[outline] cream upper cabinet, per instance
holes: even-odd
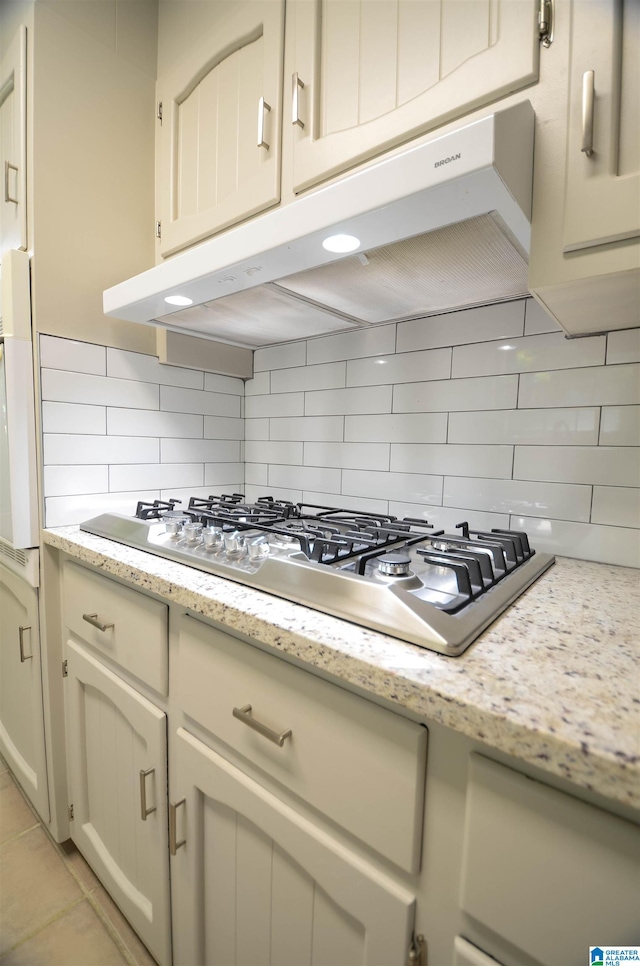
[[[638,54],[640,47],[640,4],[635,0],[599,0],[589,3],[575,3],[573,11],[572,54],[563,251],[568,252],[640,236],[640,70]]]
[[[166,75],[159,75],[157,92],[161,115],[157,151],[157,196],[158,218],[161,224],[160,253],[164,257],[277,203],[280,198],[280,155],[282,60],[284,21],[284,0],[243,0],[233,4],[218,3],[211,7],[213,22],[209,24],[205,41],[199,39]]]
[[[0,199],[0,256],[6,249],[27,249],[26,187],[26,28],[22,25],[14,36],[5,54],[0,60],[0,157],[2,184]]]
[[[287,7],[287,66],[285,123],[293,125],[293,189],[299,191],[395,145],[535,82],[538,77],[539,45],[535,0],[289,0]]]

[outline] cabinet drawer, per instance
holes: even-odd
[[[161,695],[168,695],[168,606],[126,587],[100,574],[96,574],[77,564],[66,562],[63,569],[63,596],[64,622],[67,628]],[[87,617],[104,625],[103,631]]]
[[[544,965],[584,963],[585,951],[601,937],[601,943],[636,944],[640,925],[637,902],[640,873],[640,830],[633,824],[476,754],[471,756],[465,825],[461,906],[474,919]]]
[[[181,621],[180,657],[177,663],[179,702],[185,714],[345,829],[407,871],[419,870],[427,738],[426,729],[211,627],[185,616]],[[250,704],[251,710],[244,716],[261,723],[277,734],[292,730],[281,746],[251,728],[233,712]]]

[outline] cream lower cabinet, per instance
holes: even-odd
[[[65,703],[66,707],[69,792],[72,805],[71,837],[138,934],[161,965],[167,966],[171,961],[170,914],[166,793],[167,777],[166,715],[78,643],[68,640],[66,646],[67,673]]]
[[[221,966],[256,964],[263,966],[381,966],[402,966],[407,959],[414,919],[415,896],[354,855],[318,825],[310,821],[186,731],[177,730],[172,784],[179,799],[171,805],[175,852],[172,862],[172,889],[174,900],[175,963]]]
[[[293,187],[297,192],[376,154],[538,81],[539,39],[536,18],[538,5],[532,0],[454,0],[288,0],[287,9],[285,96],[285,123],[293,127]]]
[[[0,751],[38,812],[46,823],[49,819],[49,807],[46,764],[42,680],[37,589],[0,563]]]

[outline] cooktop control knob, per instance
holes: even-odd
[[[248,545],[248,549],[249,557],[253,560],[257,560],[265,558],[269,553],[269,545],[264,536],[260,536],[250,541]]]
[[[237,530],[230,533],[224,533],[224,539],[225,549],[228,555],[236,557],[242,556],[246,550],[246,537]]]
[[[192,545],[196,545],[200,543],[202,539],[202,531],[203,527],[201,523],[190,522],[192,523],[186,523],[183,529],[183,533],[188,544]]]
[[[378,558],[378,570],[381,575],[396,577],[407,576],[410,572],[410,559],[409,555],[403,552],[389,552]]]
[[[223,544],[223,534],[220,528],[213,526],[209,526],[204,528],[202,536],[205,547],[208,550],[216,550],[221,548]]]

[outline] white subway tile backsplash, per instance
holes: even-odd
[[[244,470],[245,485],[257,485],[266,486],[268,479],[268,464],[250,463],[246,463]]]
[[[592,523],[626,527],[640,528],[640,489],[611,486],[594,486],[591,519]]]
[[[160,490],[139,491],[134,492],[108,493],[103,492],[81,495],[75,495],[60,497],[50,497],[45,499],[45,511],[46,527],[52,527],[79,524],[100,514],[108,511],[129,515],[134,515],[139,500],[150,502],[160,498]]]
[[[525,512],[527,516],[589,522],[591,497],[591,487],[556,483],[534,482],[505,479],[504,480],[454,477],[445,477],[442,503],[447,506],[482,510],[511,514]]]
[[[265,347],[256,350],[254,354],[254,373],[266,370],[274,370],[291,367],[307,365],[307,343],[303,341],[295,342]]]
[[[607,364],[615,364],[635,362],[640,362],[640,328],[636,328],[610,332],[607,336],[607,351],[606,360]]]
[[[243,488],[244,474],[244,468],[243,463],[207,463],[204,467],[204,480],[207,487],[215,487],[228,492],[241,492]]]
[[[266,496],[275,496],[274,489],[268,485],[260,485],[248,484],[245,489],[245,495],[248,501],[255,501],[261,497]],[[278,487],[277,496],[282,499],[295,503],[300,502],[304,496],[301,489],[293,489],[282,487]]]
[[[283,417],[270,419],[266,438],[273,440],[325,441],[342,441],[344,437],[344,416],[303,416],[301,417]]]
[[[606,347],[606,337],[599,336],[569,341],[561,332],[458,347],[453,349],[452,378],[504,374],[520,372],[534,372],[600,365],[604,363]]]
[[[347,386],[368,386],[383,385],[448,378],[451,371],[451,349],[445,348],[405,353],[388,356],[354,360],[347,363]]]
[[[270,371],[266,371],[256,373],[253,378],[245,381],[245,397],[256,395],[263,395],[268,394],[271,390],[271,375]]]
[[[265,463],[301,465],[303,461],[303,443],[299,441],[292,442],[284,441],[246,441],[245,446],[245,462],[250,463]]]
[[[136,437],[75,435],[59,434],[45,434],[43,440],[43,463],[48,464],[70,465],[119,463],[133,464],[143,461],[157,461],[159,457],[159,443],[157,439]]]
[[[265,440],[269,439],[269,428],[270,420],[267,418],[249,418],[244,420],[244,438],[247,440]]]
[[[421,519],[434,525],[434,530],[444,529],[447,533],[457,534],[456,527],[461,523],[467,521],[468,509],[453,508],[436,505],[415,504],[389,501],[389,513],[401,518],[410,517]],[[473,510],[473,529],[509,528],[509,515]]]
[[[640,406],[614,406],[602,408],[600,436],[600,444],[605,445],[630,446],[640,447]]]
[[[561,326],[533,299],[527,299],[525,305],[525,321],[524,336],[532,335],[544,333],[561,331]]]
[[[524,303],[520,301],[510,302],[451,312],[440,315],[398,323],[397,345],[396,352],[404,352],[446,346],[452,346],[502,338],[515,338],[524,334]]]
[[[538,550],[564,556],[632,567],[640,567],[640,543],[637,530],[618,527],[611,527],[545,519],[537,520],[527,517],[512,517],[511,526],[515,529],[523,529],[528,532],[532,545]]]
[[[390,447],[388,443],[304,442],[304,464],[312,466],[326,466],[353,469],[389,470],[389,453]]]
[[[244,396],[244,381],[240,378],[214,373],[206,372],[204,375],[204,390],[241,396]]]
[[[308,503],[323,506],[332,505],[336,505],[345,510],[358,510],[362,512],[374,513],[388,515],[388,501],[362,497],[360,496],[355,498],[342,494],[338,496],[321,492],[305,490],[303,493],[303,500]]]
[[[508,375],[495,377],[423,382],[395,386],[393,394],[393,412],[449,412],[515,408],[518,394],[518,375]]]
[[[46,400],[108,406],[121,406],[138,409],[159,409],[159,387],[155,385],[97,375],[51,369],[41,369],[42,399]]]
[[[275,393],[298,392],[300,391],[343,388],[345,383],[346,362],[337,362],[325,364],[276,370],[271,373],[271,391]]]
[[[140,463],[136,465],[110,465],[109,470],[109,488],[111,492],[124,491],[133,491],[137,489],[180,487],[192,487],[204,486],[204,471],[202,463],[192,463],[164,464],[156,463],[148,464]]]
[[[571,409],[533,409],[451,413],[449,417],[448,443],[473,443],[484,444],[507,443],[530,445],[538,444],[555,445],[597,445],[598,439],[600,409],[587,407]]]
[[[144,354],[108,347],[107,352],[107,375],[112,377],[121,378],[164,385],[196,389],[202,389],[204,380],[203,373],[194,370],[161,364],[156,357]]]
[[[88,343],[46,335],[40,335],[39,341],[40,357],[40,364],[43,368],[63,370],[98,375],[106,375],[106,351],[105,347]]]
[[[203,415],[234,417],[240,417],[240,401],[239,396],[221,393],[174,387],[160,386],[160,410],[171,412],[191,413]]]
[[[632,447],[557,447],[532,446],[528,447],[516,447],[513,473],[514,479],[623,486],[640,486],[640,463],[637,452]]]
[[[43,493],[45,497],[66,496],[100,492],[108,490],[108,467],[104,465],[50,465],[43,468]]]
[[[197,415],[162,412],[158,410],[137,410],[133,412],[129,409],[109,407],[107,411],[107,431],[110,435],[133,436],[177,436],[193,438],[202,438],[203,430],[203,416]]]
[[[238,417],[204,416],[204,438],[209,439],[223,439],[242,440],[244,437],[244,420]]]
[[[342,476],[342,493],[356,497],[360,495],[385,500],[397,500],[409,503],[442,504],[442,476],[413,473],[379,472],[355,470],[344,470]]]
[[[392,386],[388,385],[379,387],[352,388],[318,391],[305,393],[304,410],[304,415],[339,415],[387,413],[391,412]]]
[[[85,434],[94,435],[105,434],[107,430],[106,408],[101,406],[84,405],[76,403],[64,403],[47,401],[42,403],[42,429],[43,433]]]
[[[302,466],[269,465],[268,486],[279,493],[281,488],[294,488],[302,490],[319,490],[329,493],[340,493],[341,473],[340,469]]]
[[[640,403],[640,365],[636,364],[583,368],[572,370],[526,373],[520,376],[520,385],[518,406],[524,408],[549,408],[603,405],[623,405]]]
[[[160,440],[160,462],[164,463],[197,462],[238,462],[240,458],[240,440],[235,440],[164,438]]]
[[[395,352],[396,328],[394,324],[369,327],[329,336],[320,337],[309,341],[307,345],[307,366],[327,362],[356,359],[369,356],[384,355]]]
[[[304,414],[304,393],[289,393],[266,395],[259,395],[245,398],[245,418],[280,416],[300,416]]]
[[[511,474],[513,458],[513,447],[494,445],[416,444],[393,444],[391,446],[391,470],[397,472],[420,472],[448,476],[470,476],[508,478]]]
[[[399,413],[397,414],[381,414],[373,416],[346,416],[344,423],[344,437],[346,441],[357,442],[374,442],[378,441],[404,443],[445,443],[447,438],[447,413]]]

